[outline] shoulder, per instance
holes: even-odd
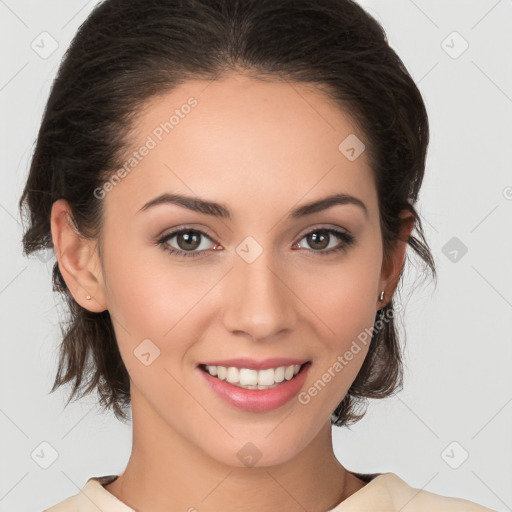
[[[433,512],[497,512],[483,506],[461,498],[443,496],[410,486],[395,473],[383,473],[375,475],[355,475],[360,478],[366,476],[370,478],[364,478],[368,483],[342,503],[340,508],[335,512],[349,512],[362,510],[361,506],[370,507],[375,512]]]
[[[403,512],[421,512],[435,510],[439,512],[496,512],[483,506],[461,498],[443,496],[410,486],[396,474],[392,473],[385,473],[376,478],[381,478],[381,483],[389,492],[396,510],[400,510]]]
[[[103,512],[136,512],[120,501],[106,490],[103,486],[111,482],[116,479],[119,475],[109,475],[105,476],[91,477],[76,495],[71,496],[43,511],[44,512],[98,512],[99,509]]]

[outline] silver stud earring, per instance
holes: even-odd
[[[86,297],[86,300],[90,300],[91,298],[90,294],[89,296],[88,294]]]
[[[383,301],[384,299],[385,292],[383,289],[379,297],[379,301]]]

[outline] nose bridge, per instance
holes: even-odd
[[[242,331],[257,339],[266,338],[278,333],[284,329],[291,328],[295,319],[293,308],[293,296],[285,283],[285,277],[277,269],[280,265],[273,259],[273,251],[269,248],[265,249],[249,237],[237,247],[233,268],[228,277],[226,294],[229,298],[225,306],[224,321],[226,328],[232,331]]]

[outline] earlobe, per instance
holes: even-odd
[[[51,231],[53,244],[60,271],[72,296],[78,304],[92,312],[100,312],[107,309],[105,298],[103,282],[95,241],[86,239],[80,235],[73,224],[71,210],[68,202],[62,198],[52,204],[51,219]]]
[[[399,215],[402,220],[402,223],[399,238],[396,242],[391,255],[383,263],[381,273],[381,281],[379,284],[379,290],[385,290],[385,296],[390,300],[394,293],[398,283],[405,261],[406,250],[408,245],[408,240],[414,227],[415,220],[413,214],[407,210],[403,210]],[[378,305],[379,308],[386,306],[384,305]]]

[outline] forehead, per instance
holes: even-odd
[[[355,143],[358,153],[363,147],[364,136],[348,116],[322,91],[309,84],[262,80],[235,74],[214,81],[187,81],[171,91],[152,98],[141,110],[129,138],[130,147],[125,160],[127,175],[109,196],[109,202],[130,196],[129,208],[136,209],[153,196],[166,192],[182,192],[232,204],[234,210],[254,205],[287,202],[290,207],[297,202],[336,192],[344,192],[365,198],[370,203],[376,199],[372,173],[364,150],[355,160],[347,157],[346,148]]]

